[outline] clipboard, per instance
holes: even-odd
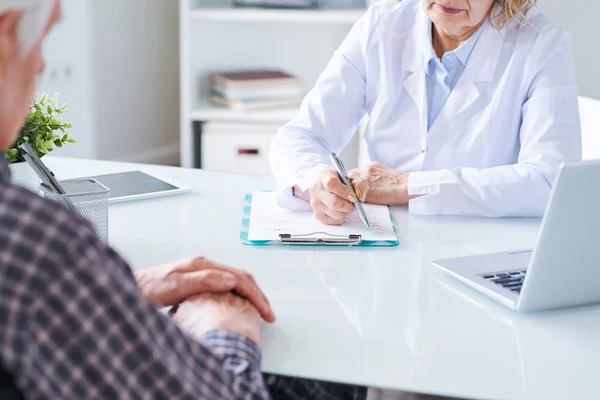
[[[253,194],[246,194],[244,201],[243,213],[241,223],[240,240],[242,244],[250,246],[347,246],[370,247],[394,247],[399,245],[398,234],[394,218],[388,206],[387,211],[392,224],[395,240],[365,240],[361,234],[335,235],[325,232],[311,232],[291,234],[284,232],[279,233],[279,240],[249,240],[249,236],[252,208]]]

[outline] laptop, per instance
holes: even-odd
[[[519,312],[532,312],[550,309],[577,306],[600,302],[600,160],[565,164],[561,165],[542,223],[535,250],[519,250],[433,261],[432,263],[468,285]]]

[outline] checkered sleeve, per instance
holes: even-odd
[[[8,370],[28,399],[50,399],[266,399],[270,397],[260,371],[260,357],[256,344],[246,337],[224,330],[209,332],[199,342],[186,335],[173,321],[140,295],[133,275],[127,265],[107,246],[100,241],[86,222],[60,207],[33,196],[24,196],[22,192],[9,188],[0,197],[0,364]]]

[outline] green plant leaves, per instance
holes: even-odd
[[[5,152],[5,157],[8,161],[12,163],[18,161],[19,153],[17,149],[11,149]]]
[[[53,151],[55,147],[63,147],[65,143],[77,143],[65,131],[72,128],[72,123],[63,123],[62,116],[68,110],[67,105],[58,106],[59,93],[54,94],[51,98],[48,94],[36,95],[32,103],[30,111],[22,127],[19,137],[28,142],[40,157],[48,153]],[[4,153],[5,158],[10,162],[24,161],[17,150],[16,145],[12,148]]]

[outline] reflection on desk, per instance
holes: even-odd
[[[275,185],[270,177],[245,176],[165,167],[158,167],[157,172],[193,186],[195,192],[190,195],[115,205],[110,208],[111,243],[137,268],[200,254],[251,271],[269,297],[278,317],[277,324],[263,327],[263,368],[266,372],[369,386],[477,399],[485,398],[535,400],[600,398],[598,380],[600,368],[600,306],[530,316],[516,314],[431,266],[430,260],[534,247],[540,223],[539,219],[490,219],[447,217],[422,218],[409,216],[405,208],[394,209],[394,215],[401,245],[396,248],[381,249],[361,248],[260,248],[243,246],[238,240],[244,195],[260,189],[273,189]],[[133,167],[127,164],[49,158],[47,162],[57,175],[64,178],[115,172]]]

